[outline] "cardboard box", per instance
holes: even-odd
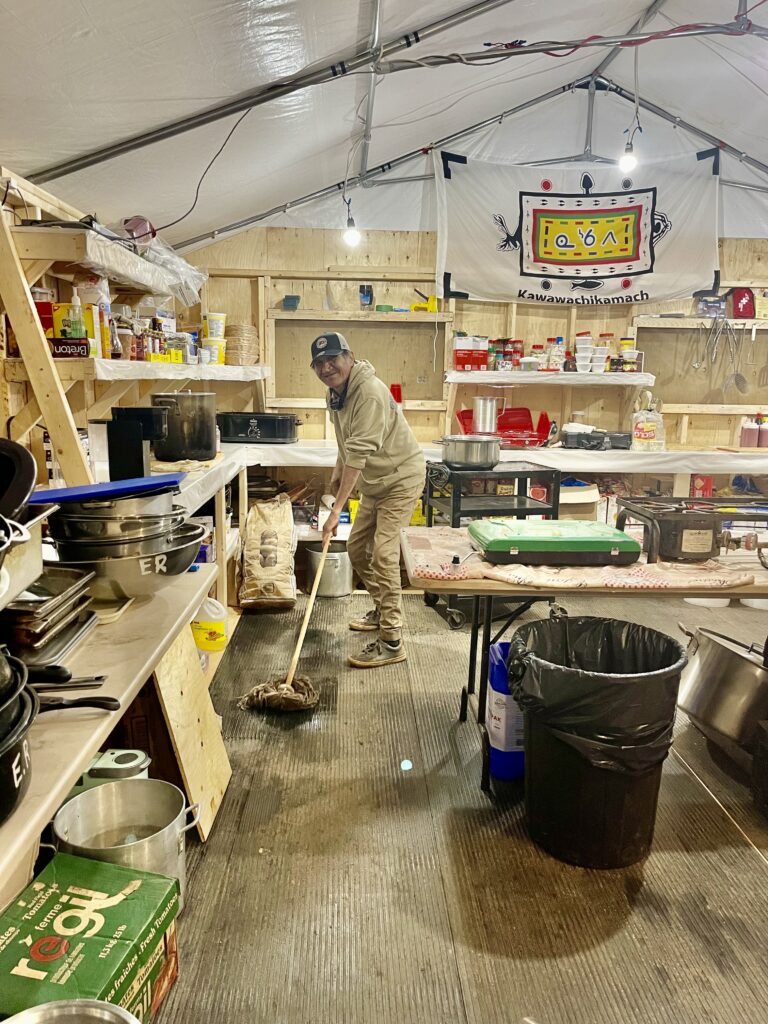
[[[0,1019],[42,1003],[75,998],[99,999],[122,1006],[145,1024],[150,1023],[178,974],[175,920],[178,910],[178,883],[175,879],[59,853],[0,917]]]
[[[585,484],[581,486],[561,485],[559,501],[560,505],[558,518],[569,520],[586,520],[593,521],[598,519],[598,506],[600,499],[600,493],[598,487],[594,484]]]

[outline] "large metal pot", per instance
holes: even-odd
[[[114,1024],[140,1024],[136,1017],[120,1006],[98,1000],[82,999],[72,999],[43,1004],[26,1009],[6,1020],[6,1024],[53,1024],[53,1022],[64,1022],[64,1024]]]
[[[347,550],[346,541],[332,541],[327,554],[317,593],[318,597],[327,597],[331,598],[347,596],[352,593],[353,585],[353,572],[351,562]],[[317,574],[322,554],[322,544],[318,543],[307,544],[308,572],[308,586],[313,582]]]
[[[153,779],[126,779],[102,785],[84,792],[67,802],[57,813],[52,824],[59,851],[177,878],[180,889],[180,910],[183,905],[186,880],[185,855],[185,833],[197,824],[199,817],[199,803],[187,807],[184,794],[169,782]],[[191,812],[192,820],[185,820]]]
[[[216,454],[216,393],[179,391],[171,393],[161,393],[152,395],[152,406],[168,409],[168,432],[165,438],[154,442],[155,457],[160,461],[207,460],[213,459]]]
[[[749,753],[753,752],[758,722],[768,719],[768,668],[764,663],[762,646],[744,644],[734,639],[703,628],[692,632],[680,626],[689,637],[689,662],[682,675],[679,693],[678,704],[704,732],[716,741],[720,737],[732,741]]]
[[[450,435],[443,438],[437,443],[443,445],[443,461],[449,468],[457,470],[467,470],[471,469],[486,470],[493,469],[498,463],[500,459],[500,442],[498,438],[467,434],[468,435]]]

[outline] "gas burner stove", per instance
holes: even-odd
[[[624,530],[628,519],[640,522],[644,525],[644,546],[649,564],[658,560],[695,562],[717,557],[724,542],[724,523],[740,522],[768,525],[768,500],[730,497],[724,499],[674,498],[632,498],[618,498],[617,528]]]

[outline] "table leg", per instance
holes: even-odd
[[[227,608],[227,558],[226,554],[227,546],[227,521],[225,488],[222,487],[214,496],[214,520],[215,546],[217,565],[217,572],[216,595],[218,601]]]
[[[475,693],[476,677],[477,649],[479,626],[479,618],[480,600],[479,596],[472,595],[472,615],[470,643],[468,677],[466,685],[462,688],[460,707],[459,721],[463,722],[467,720],[469,695]]]
[[[238,488],[239,492],[238,501],[238,528],[241,535],[244,539],[246,526],[248,510],[248,479],[247,468],[240,471],[238,478]]]
[[[484,725],[485,717],[488,681],[489,653],[493,614],[493,597],[486,597],[484,603],[484,613],[483,630],[481,646],[481,659],[480,680],[478,696],[478,708],[477,719],[479,724]]]

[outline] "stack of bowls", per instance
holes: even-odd
[[[81,569],[93,569],[95,577],[88,587],[96,600],[111,601],[149,596],[187,570],[195,560],[205,531],[204,527],[184,523],[185,509],[173,505],[173,490],[164,489],[116,499],[67,502],[49,521],[49,529],[61,563]]]

